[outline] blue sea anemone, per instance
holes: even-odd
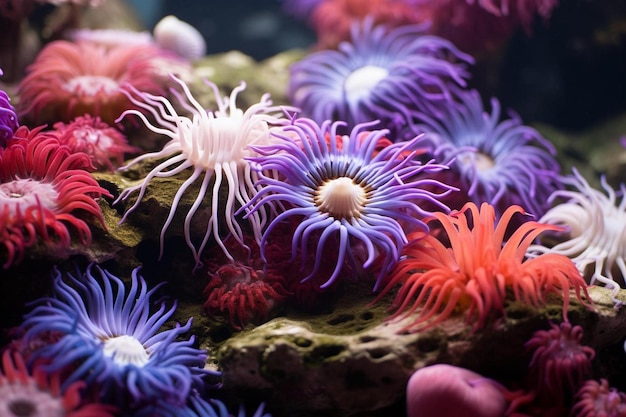
[[[158,401],[142,408],[135,413],[133,417],[231,417],[233,416],[222,401],[215,399],[205,400],[195,393],[190,396],[186,405],[180,406],[163,401]],[[264,412],[265,404],[261,403],[254,413],[252,417],[271,417],[271,414]],[[236,417],[246,417],[246,409],[241,405]]]
[[[459,187],[466,195],[466,199],[450,205],[454,208],[460,208],[467,200],[479,205],[484,201],[494,206],[498,217],[511,205],[519,205],[532,215],[540,217],[549,207],[548,197],[556,190],[562,188],[559,165],[555,158],[555,149],[536,129],[523,125],[518,115],[511,114],[509,119],[500,121],[500,104],[494,97],[491,101],[492,113],[485,112],[481,97],[476,90],[455,92],[455,99],[439,106],[439,111],[429,114],[423,113],[418,116],[421,122],[410,131],[414,134],[427,133],[424,142],[435,157],[446,161],[455,158],[448,171],[454,178],[445,177],[447,181]]]
[[[4,91],[0,90],[0,146],[4,145],[5,141],[12,137],[18,126],[18,121],[17,116],[13,107],[10,103],[10,99]],[[0,76],[4,73],[0,70]]]
[[[214,92],[218,107],[215,112],[204,109],[192,95],[187,85],[181,80],[172,75],[172,79],[183,92],[172,90],[180,106],[190,113],[189,117],[179,115],[170,101],[164,97],[141,92],[129,86],[126,93],[129,99],[136,107],[152,114],[154,122],[149,120],[140,110],[129,109],[120,116],[135,115],[153,132],[168,137],[169,141],[160,151],[147,153],[136,158],[119,170],[125,170],[147,160],[163,160],[154,167],[141,182],[124,190],[116,202],[127,199],[130,195],[138,191],[138,196],[134,203],[124,214],[122,222],[139,206],[152,179],[175,176],[186,171],[190,173],[176,193],[168,216],[162,228],[160,238],[160,256],[163,254],[165,234],[173,219],[181,199],[194,183],[199,183],[199,190],[191,207],[185,217],[183,229],[186,242],[193,254],[197,266],[201,265],[200,256],[211,236],[231,261],[233,260],[222,240],[224,234],[219,225],[225,223],[229,233],[243,246],[244,225],[238,224],[234,215],[238,205],[247,203],[257,191],[254,185],[257,176],[244,158],[255,154],[250,150],[250,145],[264,145],[269,143],[269,130],[273,125],[284,124],[287,120],[278,116],[282,114],[280,106],[273,106],[268,94],[263,95],[260,101],[244,111],[236,106],[237,95],[246,88],[244,82],[234,89],[229,97],[221,97],[215,84],[207,82]],[[204,236],[199,246],[192,241],[192,219],[204,203],[210,205],[210,216],[204,231],[200,231]],[[249,226],[254,237],[258,241],[267,216],[263,210],[248,217]],[[219,190],[224,184],[228,188],[226,202],[219,202]],[[210,197],[205,200],[208,191]]]
[[[339,45],[339,50],[327,50],[314,53],[291,66],[288,93],[292,104],[302,109],[303,114],[319,123],[325,120],[344,120],[350,126],[379,119],[380,127],[389,128],[392,133],[412,120],[411,114],[414,109],[427,107],[429,101],[442,99],[449,96],[449,84],[466,85],[465,79],[469,76],[465,66],[473,61],[472,57],[459,51],[453,44],[444,39],[424,34],[425,25],[413,25],[390,29],[384,26],[374,26],[372,19],[366,19],[362,25],[355,25],[352,29],[352,42],[344,42]]]
[[[250,158],[259,172],[261,189],[246,208],[252,213],[270,202],[284,205],[284,210],[274,218],[265,231],[261,241],[263,256],[267,238],[275,227],[288,218],[298,219],[299,223],[292,238],[292,259],[296,256],[299,247],[302,260],[306,260],[309,244],[317,244],[316,257],[312,271],[304,280],[315,275],[323,261],[322,254],[326,243],[339,242],[336,264],[330,277],[321,287],[326,288],[336,280],[346,259],[355,264],[353,243],[358,240],[367,254],[361,267],[368,268],[381,257],[379,280],[398,259],[400,251],[407,240],[405,232],[416,227],[428,230],[422,219],[432,213],[419,205],[424,203],[442,210],[448,209],[438,200],[454,189],[427,176],[448,167],[430,162],[422,164],[416,160],[418,138],[389,145],[380,149],[380,144],[388,130],[365,131],[376,123],[361,124],[354,127],[349,136],[339,136],[338,131],[346,123],[326,121],[320,125],[309,119],[301,118],[288,125],[271,133],[281,141],[273,145],[253,148],[262,156]],[[279,180],[263,174],[274,170],[278,173]],[[319,239],[316,243],[313,236]]]
[[[148,290],[145,281],[138,275],[139,267],[133,271],[130,288],[127,294],[123,281],[101,268],[90,265],[82,277],[78,278],[69,275],[69,283],[64,282],[61,273],[57,271],[54,278],[54,296],[45,298],[25,318],[24,324],[26,342],[48,332],[56,332],[62,335],[57,342],[45,346],[33,352],[33,359],[45,359],[50,361],[49,370],[70,369],[70,374],[63,384],[64,388],[78,380],[83,380],[90,386],[96,385],[101,391],[103,399],[138,403],[164,397],[173,402],[184,403],[192,387],[202,385],[202,376],[208,372],[203,369],[207,352],[193,347],[194,339],[176,340],[191,327],[191,319],[184,325],[160,331],[162,326],[174,313],[176,304],[167,309],[164,303],[152,315],[150,299],[158,287]],[[93,274],[94,270],[100,277],[99,281]]]

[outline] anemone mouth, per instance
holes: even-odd
[[[479,172],[485,172],[490,170],[495,167],[495,161],[492,156],[486,153],[481,152],[477,151],[466,151],[459,154],[457,157],[457,159],[463,167],[473,167]]]
[[[19,399],[12,401],[8,404],[8,409],[14,416],[19,417],[29,417],[38,415],[36,405],[32,404],[34,403],[24,398],[19,398]]]
[[[365,65],[355,70],[348,75],[344,82],[344,89],[348,101],[358,101],[370,95],[377,84],[388,76],[389,72],[386,68],[374,65]]]
[[[29,207],[38,206],[54,211],[56,210],[59,193],[52,184],[39,181],[32,179],[18,179],[0,184],[0,206],[4,207],[8,207],[9,212],[12,216],[16,216],[20,213],[24,213]]]
[[[141,367],[145,366],[149,361],[150,357],[148,353],[141,342],[134,337],[129,335],[121,335],[104,339],[104,346],[103,351],[105,356],[111,357],[114,363],[120,366],[135,365],[133,366]]]
[[[358,184],[350,177],[339,177],[339,178],[328,180],[318,187],[314,196],[314,202],[320,211],[327,213],[337,219],[344,219],[359,218],[365,206],[367,199],[367,193],[365,189],[362,185]]]
[[[119,83],[115,80],[109,77],[94,75],[84,75],[73,78],[63,85],[63,90],[73,94],[88,97],[92,97],[101,94],[108,95],[112,95],[119,91],[120,87]]]

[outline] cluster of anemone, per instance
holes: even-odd
[[[83,153],[72,153],[68,147],[62,145],[56,136],[42,132],[40,128],[30,130],[25,127],[19,127],[5,148],[0,148],[0,239],[6,250],[4,268],[8,267],[22,259],[27,248],[32,246],[40,240],[56,249],[58,254],[69,247],[72,239],[71,229],[77,233],[79,242],[86,245],[90,243],[92,235],[88,223],[77,214],[81,212],[92,215],[104,225],[102,215],[97,199],[102,196],[111,196],[108,192],[100,186],[88,171],[90,164],[89,157]]]
[[[426,206],[446,211],[447,207],[438,200],[454,189],[430,178],[430,174],[448,168],[432,161],[422,164],[415,157],[419,152],[419,137],[380,148],[378,143],[388,134],[387,130],[368,130],[373,123],[354,126],[349,135],[340,136],[339,131],[345,123],[326,121],[319,125],[311,119],[298,118],[291,124],[271,132],[278,142],[265,147],[253,146],[259,157],[249,158],[259,176],[259,191],[245,208],[249,217],[269,205],[275,204],[283,208],[264,230],[260,247],[264,257],[268,238],[274,229],[285,221],[293,220],[298,224],[292,232],[291,259],[299,256],[303,266],[309,251],[315,251],[315,263],[302,281],[315,276],[323,262],[322,255],[325,247],[336,242],[338,249],[332,264],[335,268],[321,287],[328,287],[338,278],[346,260],[355,266],[355,270],[377,267],[378,282],[399,259],[402,248],[407,242],[406,231],[416,229],[427,230],[426,224],[421,219],[431,214]],[[275,172],[277,176],[268,176],[268,172]],[[363,256],[354,256],[361,251]]]
[[[402,284],[392,304],[396,311],[389,319],[411,318],[403,331],[418,331],[430,328],[444,321],[456,311],[466,310],[467,323],[473,322],[475,330],[483,328],[494,314],[504,313],[506,295],[509,290],[517,300],[537,307],[544,304],[549,293],[561,296],[563,300],[563,316],[566,321],[570,297],[570,288],[574,290],[579,301],[590,307],[586,283],[573,263],[565,255],[547,254],[531,259],[525,257],[529,245],[543,232],[560,229],[555,226],[529,221],[517,228],[504,243],[504,237],[512,217],[518,213],[525,214],[520,206],[509,207],[497,222],[494,207],[484,202],[479,209],[474,203],[467,203],[462,210],[451,215],[436,212],[430,220],[439,222],[450,244],[449,248],[431,234],[412,240],[402,251],[403,258],[398,262],[387,278],[379,299],[397,284]]]
[[[191,116],[180,116],[167,98],[139,91],[131,86],[127,95],[129,100],[140,109],[151,114],[156,122],[152,122],[139,110],[128,110],[120,116],[135,115],[154,133],[164,135],[170,139],[160,151],[146,153],[134,159],[120,170],[125,170],[147,160],[159,160],[158,164],[136,185],[126,188],[120,195],[117,201],[125,200],[138,190],[138,195],[134,203],[124,214],[123,221],[138,207],[145,195],[151,182],[156,178],[169,177],[189,172],[188,176],[177,191],[160,235],[161,255],[163,251],[165,235],[173,219],[180,201],[193,184],[199,183],[199,189],[193,203],[184,219],[184,234],[186,242],[193,254],[197,266],[201,265],[200,256],[212,236],[228,257],[232,261],[224,242],[224,223],[229,234],[244,247],[244,230],[249,230],[258,243],[267,214],[263,209],[247,217],[247,224],[240,224],[234,215],[240,207],[249,203],[260,187],[256,183],[258,176],[245,158],[256,155],[252,147],[270,144],[270,128],[286,123],[286,119],[279,117],[280,107],[273,106],[268,94],[263,95],[260,101],[244,111],[236,106],[237,95],[246,88],[244,81],[230,93],[230,97],[221,97],[214,83],[207,82],[214,92],[218,107],[215,111],[205,110],[191,93],[187,85],[173,75],[173,80],[182,88],[183,94],[173,91],[178,100],[178,104],[189,112]],[[204,201],[210,191],[210,213],[200,245],[193,243],[191,225],[192,219]],[[225,201],[220,203],[220,189],[223,185],[227,189]]]
[[[353,25],[351,41],[342,43],[337,50],[320,51],[309,55],[291,66],[288,94],[292,104],[302,110],[302,114],[320,123],[326,120],[343,120],[350,126],[379,119],[379,126],[392,130],[392,136],[413,119],[413,111],[430,107],[432,101],[440,101],[450,96],[450,85],[465,86],[468,75],[466,68],[474,59],[460,51],[451,43],[445,39],[424,34],[424,26],[414,25],[390,29],[382,25],[376,26],[369,18],[361,24]]]
[[[158,286],[148,290],[147,283],[139,276],[137,268],[133,271],[129,290],[119,278],[96,266],[89,266],[84,275],[75,277],[69,274],[67,284],[58,270],[54,278],[54,296],[43,298],[34,309],[26,315],[22,326],[26,343],[52,332],[59,333],[58,340],[35,350],[30,359],[45,361],[44,369],[53,372],[63,370],[67,375],[60,388],[67,389],[76,381],[81,381],[99,393],[102,400],[123,405],[140,406],[160,399],[175,404],[183,404],[193,388],[200,388],[203,384],[202,377],[213,372],[204,370],[206,352],[195,348],[193,337],[184,341],[180,337],[190,329],[191,319],[183,326],[177,325],[166,330],[161,329],[175,311],[175,304],[169,308],[162,302],[157,311],[151,313],[152,302]]]
[[[569,257],[588,280],[590,285],[599,283],[611,289],[612,300],[618,304],[623,303],[616,297],[626,277],[626,198],[624,194],[626,188],[623,184],[617,193],[606,181],[604,177],[600,178],[603,191],[593,188],[575,169],[572,175],[563,180],[571,189],[555,191],[548,201],[557,203],[540,218],[541,222],[557,225],[563,228],[563,233],[550,237],[558,242],[552,246],[547,243],[534,245],[530,248],[532,253],[536,255],[547,253],[563,255]],[[618,193],[622,198],[618,204]]]
[[[495,98],[491,100],[492,112],[485,112],[480,94],[476,90],[456,92],[455,99],[445,103],[434,112],[421,112],[418,117],[420,122],[410,130],[415,133],[425,133],[424,146],[439,160],[447,161],[454,160],[450,165],[450,170],[444,174],[445,180],[458,187],[462,191],[451,196],[450,207],[459,209],[467,200],[479,205],[486,201],[495,207],[498,218],[510,205],[519,205],[538,219],[550,206],[548,199],[551,194],[562,187],[559,164],[556,160],[554,147],[535,129],[524,125],[518,116],[512,114],[510,119],[500,120],[500,104]]]
[[[18,87],[20,102],[18,106],[18,114],[34,123],[69,121],[76,117],[86,114],[100,117],[105,123],[112,123],[125,110],[131,107],[131,103],[123,93],[124,85],[129,84],[143,91],[154,93],[162,93],[163,76],[159,73],[156,58],[160,55],[158,49],[150,45],[118,45],[114,47],[107,47],[89,42],[54,41],[45,46],[34,61],[27,69],[27,74],[21,81]]]
[[[25,360],[20,353],[5,350],[1,356],[0,379],[0,408],[2,416],[25,416],[38,417],[55,416],[78,417],[113,417],[115,408],[109,405],[85,401],[80,393],[84,386],[83,381],[76,381],[65,387],[61,387],[62,372],[47,372],[42,363],[36,363],[29,369]]]

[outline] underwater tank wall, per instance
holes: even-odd
[[[626,312],[626,198],[624,192],[626,149],[626,4],[619,0],[297,0],[236,2],[84,0],[0,0],[0,349],[0,407],[10,415],[193,416],[513,416],[620,416],[626,413]]]

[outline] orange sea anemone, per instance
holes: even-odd
[[[504,304],[507,292],[511,292],[515,299],[534,306],[544,305],[548,294],[560,295],[563,300],[563,316],[566,321],[571,289],[575,289],[576,297],[583,303],[590,307],[586,283],[571,260],[564,255],[545,254],[532,259],[525,259],[527,248],[541,232],[560,229],[556,226],[530,221],[525,223],[512,233],[508,241],[504,242],[505,233],[513,216],[518,213],[526,214],[520,206],[512,206],[503,213],[500,221],[496,223],[494,207],[484,202],[479,209],[474,203],[467,203],[461,210],[450,215],[436,212],[430,222],[436,220],[440,222],[450,243],[449,249],[432,235],[413,235],[414,240],[404,247],[402,259],[388,277],[387,284],[377,299],[389,292],[396,283],[402,284],[392,306],[396,311],[389,319],[405,318],[421,308],[414,321],[404,327],[401,331],[418,331],[433,327],[446,319],[455,311],[466,311],[467,322],[473,322],[474,330],[484,327],[492,314],[496,312],[504,314]]]
[[[157,59],[160,53],[157,48],[149,45],[126,45],[109,48],[89,42],[72,43],[65,41],[54,41],[46,46],[27,70],[28,74],[19,84],[18,91],[20,98],[18,106],[18,114],[34,124],[48,123],[60,121],[67,122],[78,116],[88,115],[100,117],[105,123],[112,124],[123,111],[134,107],[122,92],[123,87],[126,83],[142,91],[156,94],[162,92],[165,80],[158,67]]]

